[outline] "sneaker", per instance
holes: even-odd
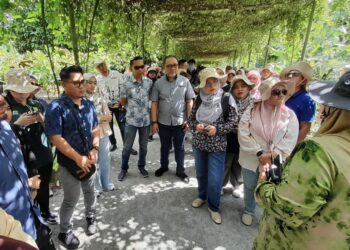
[[[57,219],[56,221],[57,216],[54,215],[50,212],[46,213],[42,213],[42,216],[44,220],[47,224],[54,225],[58,224]]]
[[[137,155],[138,153],[136,150],[132,149],[131,150],[131,154],[133,155]]]
[[[86,234],[90,236],[91,235],[95,234],[97,232],[96,221],[95,216],[91,216],[93,217],[86,217],[87,225],[87,229]]]
[[[125,170],[121,170],[118,176],[118,180],[120,181],[124,181],[126,177],[127,173],[127,171]]]
[[[222,187],[220,194],[222,197],[224,194],[224,189]]]
[[[245,213],[243,213],[242,218],[242,220],[241,218],[243,224],[247,226],[251,226],[252,225],[253,217],[252,215]]]
[[[145,178],[149,177],[148,171],[146,170],[144,169],[146,168],[139,168],[139,170],[142,176]]]
[[[189,177],[184,173],[176,173],[176,176],[180,178],[183,182],[188,183],[189,183]]]
[[[209,207],[208,210],[210,214],[210,216],[214,223],[219,224],[223,223],[222,222],[221,216],[219,212],[216,212],[212,211]]]
[[[238,187],[233,189],[232,194],[233,197],[238,198],[242,198],[244,197],[243,184]]]
[[[206,201],[201,199],[201,198],[197,198],[191,202],[193,203],[191,204],[193,208],[198,208],[202,206],[205,202]]]
[[[155,175],[156,177],[160,177],[166,172],[170,169],[167,168],[161,167],[155,171]]]
[[[117,149],[117,145],[111,145],[110,150],[110,152],[112,152],[116,150]]]
[[[79,239],[76,237],[72,231],[71,231],[67,233],[59,233],[58,235],[58,239],[65,248],[70,249],[77,249],[79,247],[80,243]]]

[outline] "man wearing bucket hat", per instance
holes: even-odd
[[[29,98],[33,94],[31,93],[39,88],[31,84],[31,80],[29,74],[23,69],[12,69],[4,76],[8,84],[5,86],[6,99],[11,108],[12,114],[10,123],[21,144],[22,151],[26,165],[29,178],[40,174],[41,184],[35,201],[39,206],[43,216],[48,224],[57,224],[55,216],[50,212],[49,201],[49,185],[51,178],[53,166],[53,156],[49,140],[44,132],[44,107],[37,101]]]
[[[109,69],[105,60],[101,59],[97,59],[94,65],[95,68],[100,74],[96,76],[98,87],[104,94],[108,102],[109,107],[112,113],[115,117],[120,131],[123,142],[124,144],[125,126],[125,118],[126,112],[125,108],[121,106],[119,98],[120,98],[120,90],[124,82],[124,77],[119,71]],[[111,151],[115,151],[117,148],[117,143],[116,138],[114,133],[113,122],[113,118],[110,123],[111,129],[113,133],[109,137],[111,145]],[[135,155],[138,153],[132,148],[132,154]]]
[[[310,84],[308,91],[313,99],[324,106],[324,119],[314,137],[299,144],[283,169],[282,181],[279,185],[266,181],[265,171],[260,173],[258,186],[255,192],[257,203],[264,208],[264,214],[260,222],[258,234],[252,249],[349,249],[349,226],[348,228],[350,209],[349,195],[350,185],[350,170],[349,166],[350,146],[350,71],[340,78],[336,84],[329,82],[315,82]]]
[[[309,132],[311,127],[311,125],[315,118],[315,113],[316,107],[315,103],[310,96],[306,90],[307,86],[312,79],[313,71],[310,65],[304,62],[299,62],[287,67],[281,72],[281,79],[288,80],[288,91],[290,96],[286,103],[286,106],[293,110],[298,118],[299,124],[299,131],[298,142],[304,140]]]

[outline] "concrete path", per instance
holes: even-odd
[[[182,182],[175,176],[175,169],[174,154],[170,154],[170,171],[159,178],[154,176],[154,172],[159,166],[160,145],[158,136],[155,136],[155,140],[148,144],[147,168],[150,174],[150,178],[142,178],[137,169],[137,162],[138,156],[131,156],[130,169],[127,178],[124,182],[119,182],[116,177],[119,171],[122,146],[120,138],[118,148],[113,154],[112,171],[113,182],[118,186],[118,190],[104,194],[98,201],[97,209],[98,233],[92,236],[86,236],[85,231],[84,203],[81,197],[74,214],[74,230],[83,244],[80,249],[106,250],[119,249],[148,249],[157,249],[161,250],[170,249],[246,250],[251,249],[254,238],[257,232],[257,219],[251,227],[244,226],[240,221],[243,204],[242,199],[234,198],[229,192],[222,197],[221,205],[223,224],[215,225],[210,219],[206,205],[198,209],[191,208],[191,201],[197,197],[197,182],[195,177],[194,162],[191,152],[190,142],[186,140],[186,153],[185,164],[187,174],[191,177],[189,185]],[[62,190],[58,190],[56,194],[51,200],[52,211],[58,213],[62,198]],[[57,243],[58,225],[52,226],[54,238],[59,249],[65,249]],[[136,150],[138,143],[135,139]],[[116,129],[117,135],[120,132]]]

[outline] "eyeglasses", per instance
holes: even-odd
[[[178,66],[178,64],[169,64],[165,66],[167,67],[165,68],[170,68],[168,69],[173,68],[179,67]]]
[[[301,73],[297,71],[291,71],[284,76],[288,79],[290,79],[296,77],[302,76],[301,75]]]
[[[142,65],[138,66],[134,66],[134,70],[137,70],[144,69],[145,65]]]
[[[84,80],[80,81],[67,81],[73,83],[74,87],[79,88],[83,85],[83,87],[86,83],[86,81]]]
[[[275,89],[271,91],[271,95],[274,96],[279,96],[281,95],[286,96],[288,92],[287,89]]]

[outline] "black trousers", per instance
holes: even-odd
[[[47,213],[50,211],[49,206],[49,186],[52,174],[53,166],[53,161],[49,164],[41,167],[37,170],[41,180],[40,187],[38,191],[37,195],[34,201],[39,207],[42,213]]]
[[[117,122],[121,135],[124,144],[125,130],[125,122],[126,110],[124,109],[114,108],[110,108],[111,113],[112,111],[112,116],[114,116]],[[113,127],[113,118],[110,123],[109,122],[112,132],[112,133],[109,137],[109,138],[111,145],[116,145],[117,143]]]

